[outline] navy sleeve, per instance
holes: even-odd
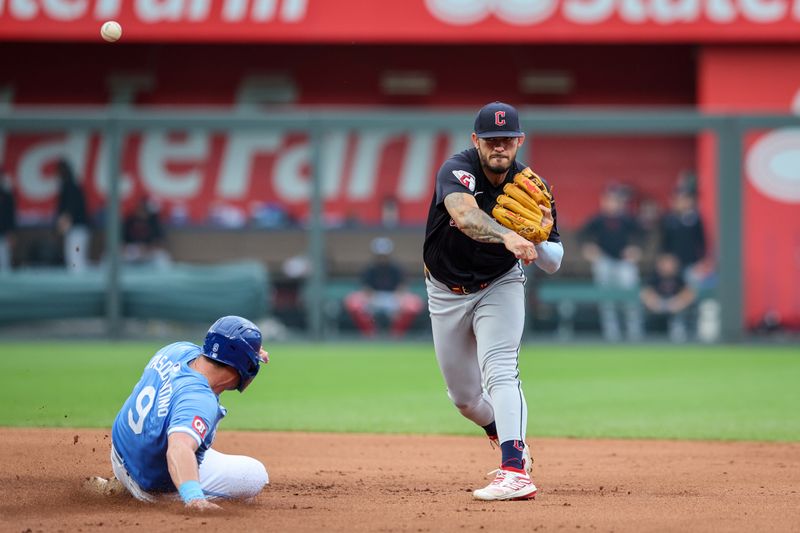
[[[441,206],[447,195],[456,192],[466,193],[471,195],[474,193],[476,185],[476,178],[470,171],[468,163],[452,159],[444,163],[438,173],[436,179],[436,205]]]

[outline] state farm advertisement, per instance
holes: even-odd
[[[99,40],[100,25],[106,20],[118,20],[123,28],[123,42],[330,42],[347,43],[380,42],[640,42],[799,41],[800,35],[800,0],[215,0],[2,0],[0,4],[0,40]]]
[[[752,326],[773,321],[796,327],[800,326],[800,128],[782,128],[768,131],[752,131],[745,136],[744,183],[726,186],[743,186],[744,210],[742,214],[746,320]],[[800,56],[791,48],[750,49],[738,48],[709,48],[702,53],[701,105],[706,111],[793,112],[800,115]],[[702,188],[711,191],[716,190],[715,154],[711,144],[702,144],[699,154]],[[715,220],[714,195],[705,195],[703,208],[707,220]],[[759,83],[741,85],[741,79],[756,79]]]
[[[305,223],[309,216],[312,153],[308,133],[296,131],[177,131],[154,130],[131,133],[124,138],[120,192],[126,212],[145,196],[160,205],[164,221],[174,225],[189,224],[230,226],[261,225],[276,218],[284,223]],[[320,166],[325,222],[332,227],[351,223],[380,224],[388,211],[399,225],[424,225],[438,169],[448,157],[470,146],[469,131],[353,129],[328,132],[320,144]],[[610,178],[635,185],[641,198],[664,204],[679,174],[694,167],[694,137],[569,137],[540,135],[528,140],[517,157],[552,182],[559,205],[559,224],[562,229],[574,229],[597,211],[600,194]],[[85,192],[92,215],[101,218],[108,191],[109,144],[101,133],[74,131],[46,134],[0,133],[0,156],[13,181],[21,225],[51,224],[57,192],[56,162],[63,157],[72,164]],[[643,167],[647,169],[648,180],[641,180]]]
[[[167,223],[209,223],[236,226],[252,223],[267,208],[281,209],[292,220],[303,222],[308,216],[310,192],[311,152],[308,134],[300,132],[273,131],[238,131],[222,133],[203,131],[148,131],[129,135],[125,138],[121,182],[122,197],[126,208],[145,196],[161,204]],[[370,224],[380,222],[382,209],[390,203],[402,223],[424,223],[436,170],[449,155],[467,147],[470,138],[463,132],[456,133],[421,131],[395,133],[379,130],[335,131],[324,136],[320,147],[325,213],[329,224],[347,223],[348,219]],[[21,224],[50,223],[57,189],[56,162],[63,157],[72,164],[87,194],[90,210],[95,213],[103,208],[108,189],[108,143],[101,134],[76,131],[49,135],[9,134],[1,141],[5,165],[14,180]]]

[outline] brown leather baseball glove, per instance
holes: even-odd
[[[513,183],[506,184],[503,189],[503,194],[498,196],[497,203],[492,211],[493,217],[502,225],[514,231],[536,245],[548,239],[552,225],[552,218],[543,224],[543,213],[540,205],[550,209],[552,204],[552,195],[539,176],[534,173],[530,168],[526,168],[514,176]]]

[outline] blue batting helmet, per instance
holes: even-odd
[[[249,320],[236,316],[226,316],[219,319],[210,327],[204,341],[203,350],[204,355],[214,360],[234,368],[238,372],[240,379],[237,389],[241,392],[252,382],[259,370],[262,335],[257,326]]]

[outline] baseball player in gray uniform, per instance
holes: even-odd
[[[489,486],[474,491],[474,497],[481,500],[514,500],[535,498],[537,489],[531,479],[531,459],[525,442],[527,407],[519,378],[518,357],[524,324],[525,302],[523,265],[534,263],[547,273],[555,273],[561,265],[563,249],[557,229],[555,203],[544,209],[545,223],[553,222],[548,240],[535,244],[497,222],[490,214],[503,188],[525,166],[515,159],[525,139],[516,109],[506,103],[494,102],[483,107],[476,117],[472,141],[473,147],[448,159],[439,170],[427,221],[424,254],[426,281],[436,357],[448,389],[449,396],[462,415],[483,428],[491,441],[501,449],[501,465]]]

